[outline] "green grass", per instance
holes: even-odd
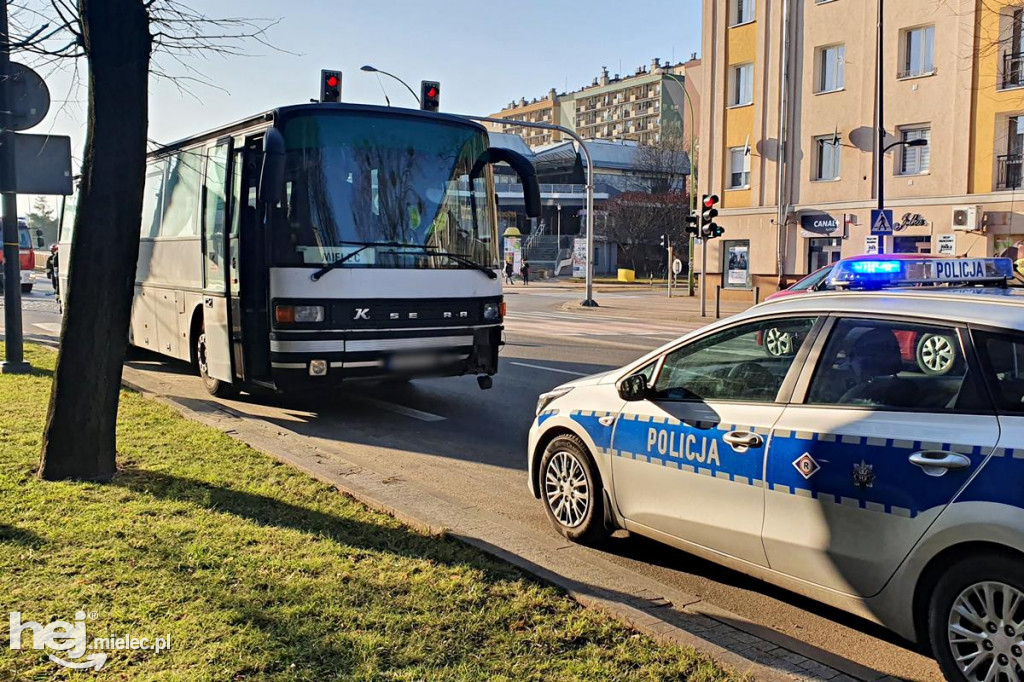
[[[55,355],[31,346],[26,354],[37,371],[30,377],[0,375],[0,680],[96,679],[101,680],[399,680],[724,679],[728,674],[691,650],[661,645],[503,564],[455,541],[424,536],[347,498],[335,489],[281,464],[213,429],[184,420],[168,408],[128,391],[122,395],[119,425],[119,474],[111,484],[45,483],[34,478]],[[170,652],[113,651],[100,673],[60,670],[41,650],[9,650],[8,610],[22,611],[22,621],[72,620],[77,609],[97,612],[87,624],[89,637],[126,633],[139,637],[171,634]]]

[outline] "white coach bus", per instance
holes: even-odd
[[[415,110],[332,103],[284,107],[156,150],[149,154],[129,343],[194,364],[209,391],[217,395],[258,388],[285,391],[331,385],[344,380],[476,375],[482,388],[488,388],[497,369],[504,310],[498,267],[499,242],[491,164],[505,161],[521,175],[528,214],[539,214],[539,191],[531,162],[509,150],[489,147],[486,128],[464,118]],[[75,197],[70,197],[62,216],[61,253],[70,253]]]

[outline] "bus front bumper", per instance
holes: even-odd
[[[401,378],[405,379],[471,375],[495,375],[497,369],[502,327],[493,326],[436,335],[419,334],[414,336],[380,335],[370,339],[371,334],[349,335],[339,339],[278,337],[271,340],[271,366],[275,385],[281,390],[323,387],[347,381]]]

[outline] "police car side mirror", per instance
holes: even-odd
[[[649,388],[646,376],[642,374],[636,374],[623,379],[618,386],[618,393],[621,399],[628,402],[635,402],[645,400],[649,394]]]

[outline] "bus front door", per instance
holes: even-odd
[[[210,149],[208,154],[203,192],[203,243],[204,265],[203,316],[203,334],[205,338],[205,363],[210,377],[229,383],[233,383],[229,303],[229,282],[228,205],[231,151],[231,139],[227,138]]]

